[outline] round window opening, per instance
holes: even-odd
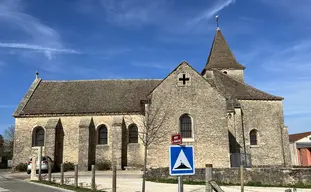
[[[225,74],[227,74],[227,71],[222,72]]]

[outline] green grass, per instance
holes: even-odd
[[[94,190],[86,188],[76,187],[69,185],[62,185],[55,183],[47,181],[30,181],[32,182],[39,183],[52,186],[65,189],[74,191],[79,192],[106,192],[102,190]]]
[[[290,185],[282,185],[278,184],[274,185],[269,185],[263,184],[260,182],[251,182],[253,181],[246,183],[245,182],[244,186],[265,187],[281,187],[300,188],[311,188],[311,183],[307,183],[297,182],[296,184]],[[177,184],[179,180],[175,179],[165,179],[161,178],[155,179],[148,178],[147,181],[162,183],[168,183]],[[188,180],[183,180],[183,184],[196,185],[205,185],[205,181],[195,180],[194,181]],[[218,185],[225,186],[240,186],[240,184],[238,183],[227,183],[217,182]]]
[[[161,179],[146,179],[146,181],[156,182],[161,183],[168,183],[177,184],[178,182],[178,180],[176,179],[165,179],[159,178]],[[191,181],[183,180],[183,184],[198,185],[205,185],[205,181]]]

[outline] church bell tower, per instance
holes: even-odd
[[[242,65],[237,62],[224,37],[219,27],[218,22],[218,16],[216,16],[217,26],[217,28],[211,48],[210,53],[205,66],[201,74],[203,77],[208,78],[212,78],[213,74],[212,71],[215,70],[219,70],[225,74],[226,74],[239,81],[244,83],[244,72],[245,66]]]

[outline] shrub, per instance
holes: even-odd
[[[101,162],[97,162],[95,165],[96,169],[99,170],[110,170],[111,169],[111,165],[110,161],[99,161]]]
[[[69,171],[73,171],[74,169],[74,164],[70,162],[65,162],[63,166],[64,166],[64,172]]]
[[[7,166],[5,163],[0,163],[0,169],[4,169],[8,167]]]
[[[250,181],[245,185],[250,186],[262,186],[263,184],[259,181]]]
[[[26,172],[27,170],[27,163],[19,163],[15,168],[16,171],[22,172]]]

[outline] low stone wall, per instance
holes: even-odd
[[[311,168],[287,168],[274,167],[270,168],[248,168],[244,169],[244,183],[255,183],[263,185],[288,185],[300,183],[310,184],[311,180]],[[213,168],[213,180],[219,183],[228,184],[240,184],[240,168]],[[177,179],[177,176],[169,176],[169,168],[159,168],[155,169],[149,169],[147,172],[147,179]],[[205,181],[205,169],[195,169],[195,175],[187,176],[183,176],[183,180],[194,181]]]

